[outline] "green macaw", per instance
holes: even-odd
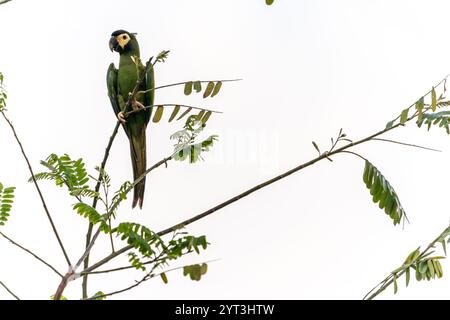
[[[118,30],[112,33],[109,43],[110,50],[120,53],[119,69],[115,68],[114,63],[111,63],[107,72],[107,83],[108,93],[113,109],[125,132],[130,142],[131,158],[133,169],[134,181],[146,170],[146,127],[151,117],[152,107],[131,114],[125,119],[125,108],[130,94],[136,85],[139,75],[144,71],[145,67],[140,60],[140,54],[139,45],[137,40],[135,34],[122,30]],[[153,68],[151,66],[146,72],[144,80],[137,90],[145,93],[137,95],[131,102],[130,107],[127,111],[143,109],[147,106],[152,106],[154,102],[154,89],[155,85]],[[139,202],[139,206],[142,210],[145,187],[145,178],[134,187],[134,195],[132,205],[133,209]]]

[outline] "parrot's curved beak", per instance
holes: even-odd
[[[114,51],[118,51],[119,44],[116,38],[117,37],[112,36],[110,39],[109,43],[109,47],[112,52]]]

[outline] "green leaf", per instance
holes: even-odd
[[[389,129],[390,128],[394,125],[395,121],[396,120],[391,120],[393,121],[389,121],[386,125],[385,129]]]
[[[195,81],[193,85],[194,89],[197,93],[201,91],[202,89],[201,82],[199,81]]]
[[[201,122],[204,124],[208,121],[212,113],[212,111],[207,111],[203,117],[202,116]]]
[[[0,226],[4,226],[8,220],[12,209],[12,207],[14,196],[15,187],[10,187],[4,188],[3,184],[0,183]]]
[[[407,122],[408,118],[408,116],[409,108],[403,110],[400,116],[400,123],[403,124]]]
[[[420,261],[419,264],[418,269],[421,274],[425,274],[428,268],[427,263],[426,261]]]
[[[105,300],[106,298],[107,297],[103,295],[105,294],[101,291],[98,291],[98,292],[94,294],[94,296],[90,299],[97,300]]]
[[[190,81],[185,83],[184,92],[185,95],[190,95],[192,93],[193,83],[194,82]]]
[[[369,189],[374,203],[379,203],[380,210],[384,208],[385,213],[392,219],[395,225],[400,223],[402,219],[407,219],[406,214],[394,189],[386,179],[376,167],[367,160],[366,159],[363,175],[363,181],[368,189]]]
[[[410,280],[410,268],[407,268],[405,272],[406,286],[407,287],[408,287]]]
[[[427,260],[427,269],[429,270],[431,278],[434,278],[435,274],[434,266],[432,260],[430,259],[431,260]]]
[[[217,95],[219,92],[222,86],[222,82],[220,81],[219,81],[215,84],[214,89],[211,95],[211,98]]]
[[[394,274],[393,280],[394,286],[394,293],[395,295],[398,291],[397,276],[397,274]]]
[[[166,274],[165,273],[161,273],[160,275],[163,282],[166,284],[168,283],[168,279]]]
[[[433,261],[435,268],[438,278],[441,278],[443,276],[443,272],[441,263],[437,260],[433,260]]]
[[[208,269],[208,265],[205,263],[204,262],[201,266],[201,273],[202,275],[206,274]]]
[[[440,127],[445,129],[447,134],[450,134],[450,130],[449,126],[450,120],[450,111],[442,111],[440,112],[439,112],[428,114],[427,113],[423,114],[422,118],[417,120],[417,125],[419,128],[424,124],[428,125],[427,126],[427,130],[430,130],[431,126],[436,125]]]
[[[434,87],[432,87],[431,96],[431,108],[433,112],[435,112],[437,107],[437,101],[436,92]]]
[[[163,106],[158,106],[155,113],[152,121],[155,123],[159,122],[161,120],[163,113],[164,109]]]
[[[199,121],[201,120],[205,113],[205,110],[201,110],[196,116],[196,120]]]
[[[180,116],[179,116],[177,120],[179,120],[189,113],[192,109],[192,107],[187,108]]]
[[[178,105],[177,104],[174,108],[172,113],[168,121],[169,122],[170,122],[175,118],[178,113],[180,109],[180,106]]]
[[[422,279],[422,274],[420,272],[418,267],[416,267],[416,271],[415,273],[416,279],[417,281],[421,281]]]
[[[213,91],[215,84],[214,86],[214,82],[210,82],[212,81],[208,82],[208,83],[203,95],[203,98],[207,98]]]

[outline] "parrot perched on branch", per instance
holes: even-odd
[[[114,111],[118,119],[121,123],[128,138],[130,143],[131,159],[133,170],[133,176],[135,181],[146,169],[146,127],[151,117],[152,107],[145,109],[145,106],[152,106],[154,102],[154,87],[155,85],[153,68],[151,64],[147,70],[140,60],[140,51],[138,42],[134,33],[131,33],[124,30],[118,30],[112,33],[109,43],[110,50],[120,53],[119,69],[115,68],[114,63],[111,63],[107,72],[107,82],[108,94]],[[145,188],[145,178],[134,187],[134,195],[132,205],[133,209],[137,204],[142,210]],[[138,91],[144,92],[136,95],[130,102],[128,109],[125,110],[128,100],[143,72],[146,72]],[[131,114],[125,118],[125,113],[133,110],[138,111]]]

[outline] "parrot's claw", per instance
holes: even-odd
[[[138,101],[134,99],[131,104],[134,111],[141,110],[141,109],[145,109],[145,106],[141,103]]]
[[[122,111],[118,113],[117,116],[119,121],[123,124],[127,123],[126,122],[125,117],[123,112]]]

